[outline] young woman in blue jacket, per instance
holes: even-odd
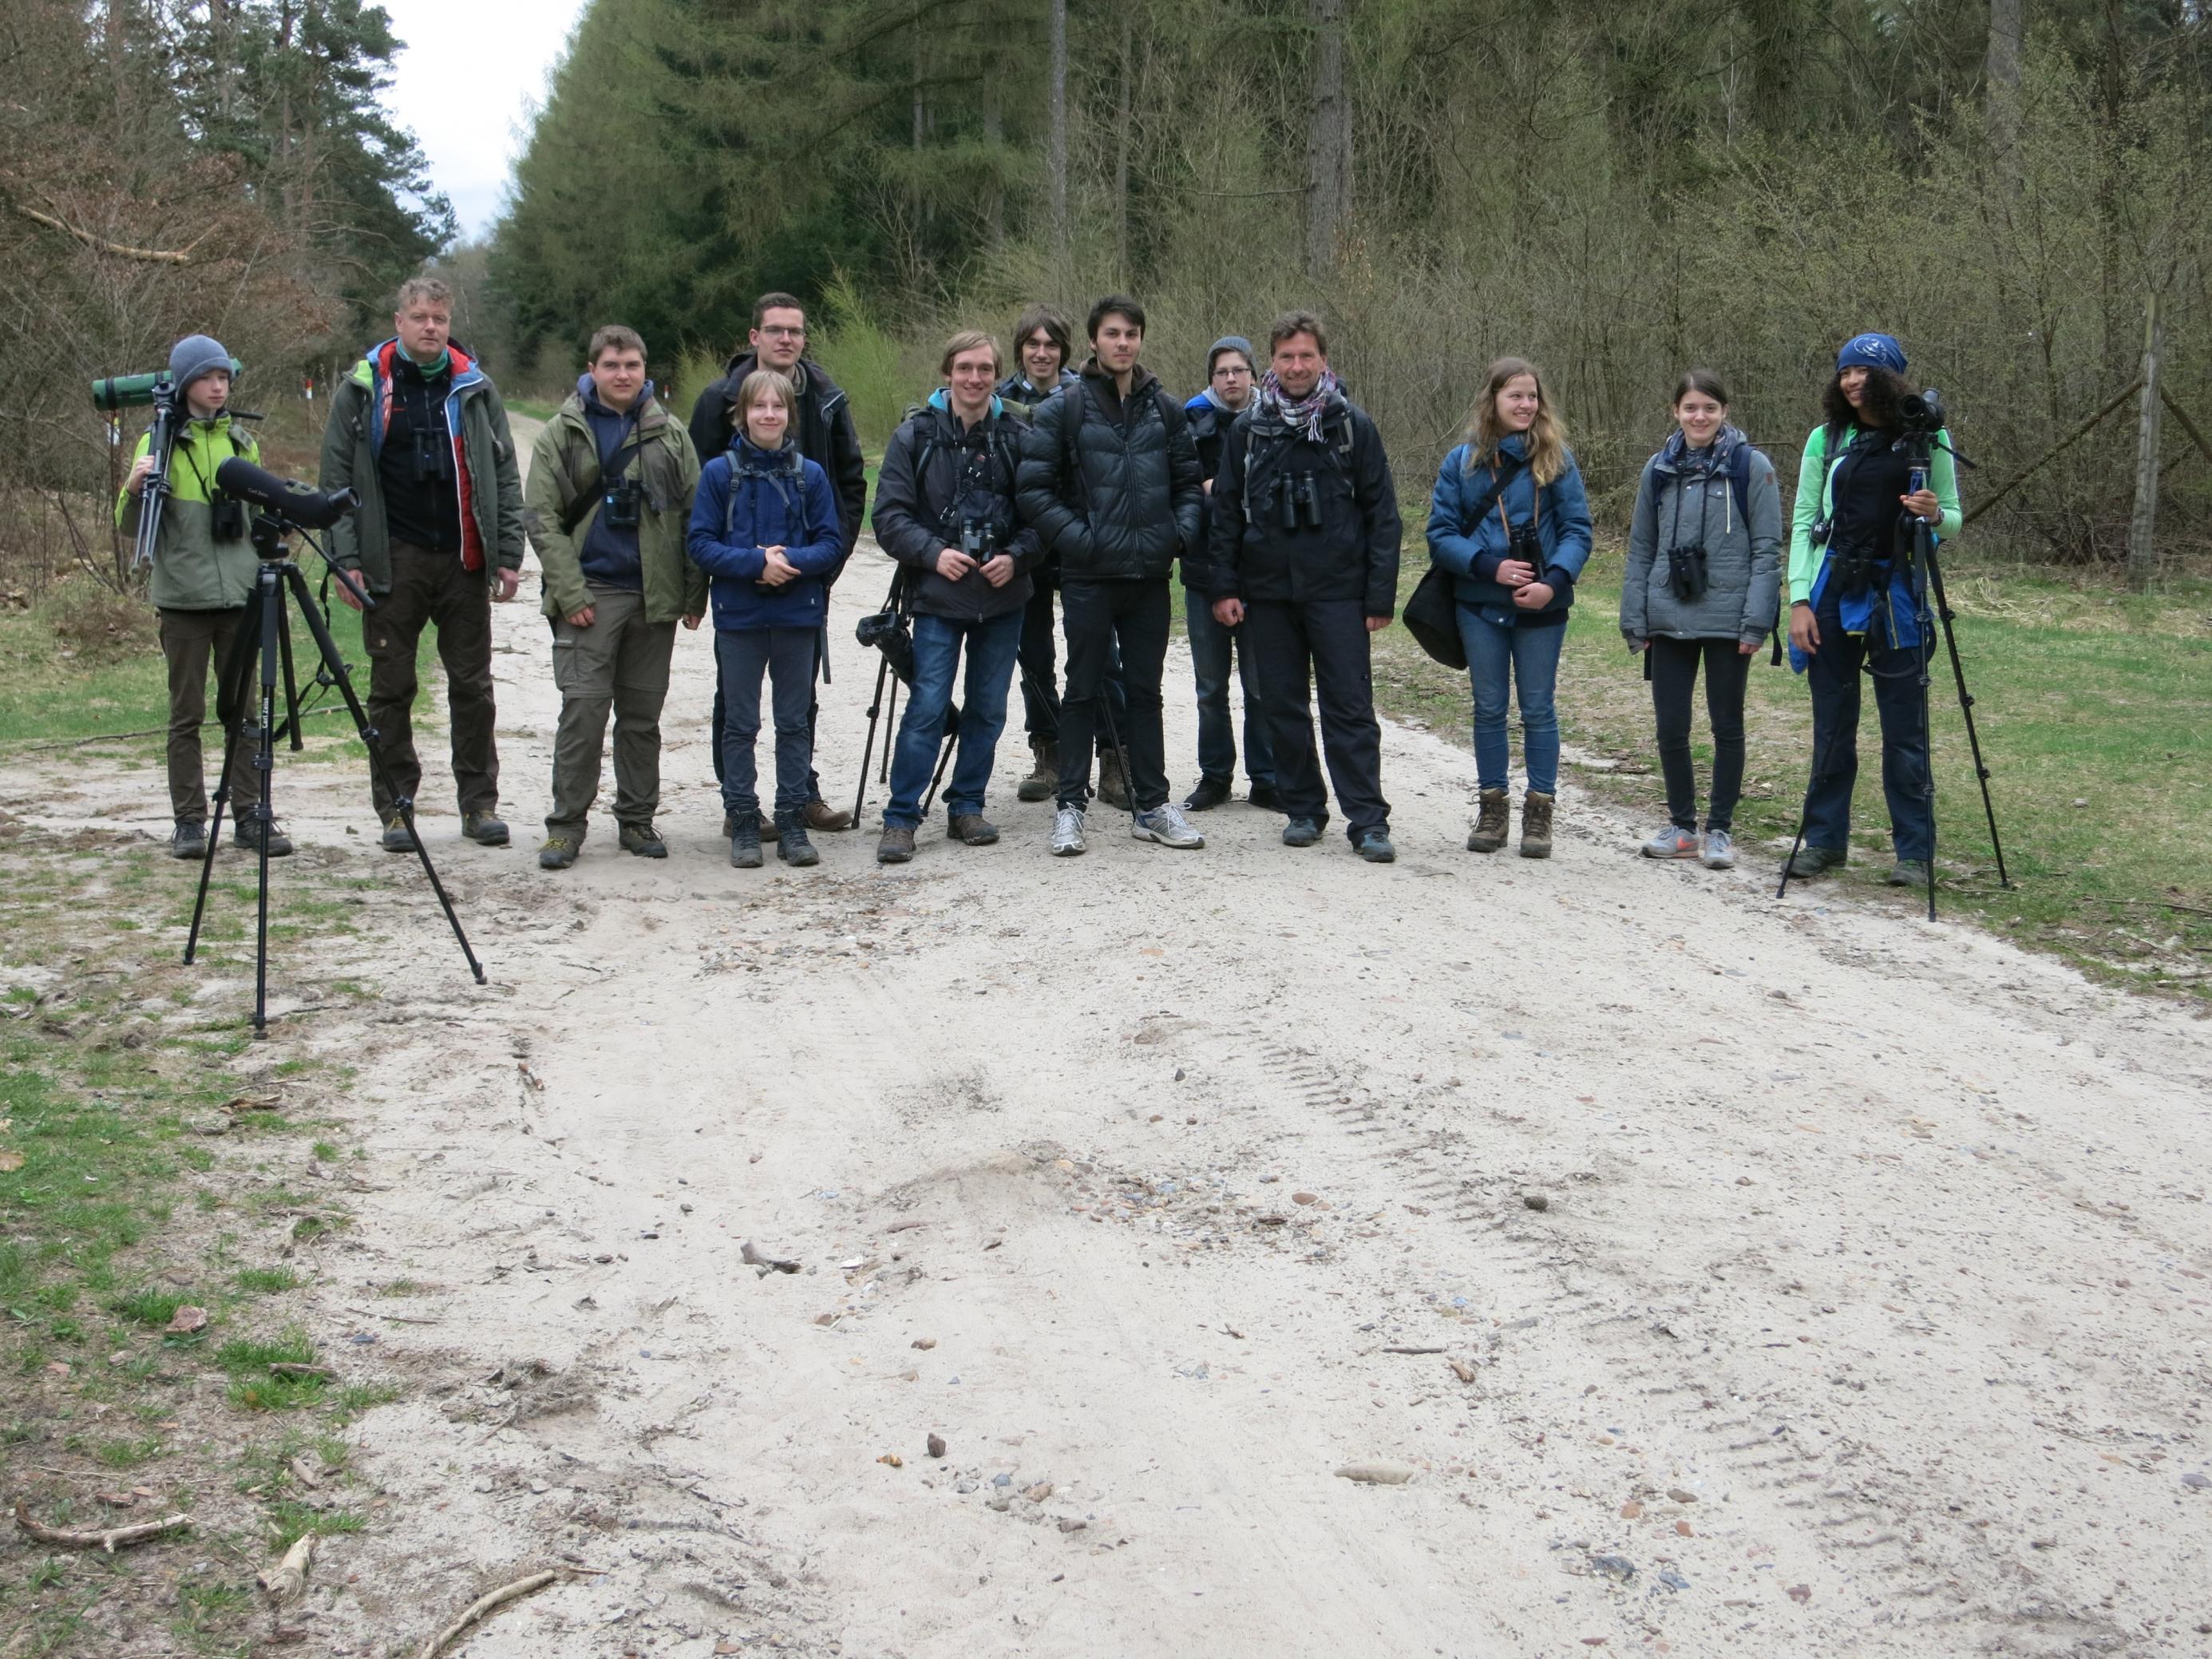
[[[764,672],[771,684],[776,770],[775,817],[780,859],[796,866],[818,863],[804,822],[811,756],[808,715],[820,631],[826,620],[827,580],[838,563],[841,546],[836,499],[822,466],[802,456],[791,430],[795,398],[788,378],[764,368],[746,376],[734,397],[733,436],[729,451],[704,463],[687,537],[690,556],[709,576],[725,721],[718,738],[724,763],[723,800],[732,830],[730,860],[739,868],[763,865],[755,752]]]
[[[1554,684],[1575,585],[1589,556],[1593,540],[1584,487],[1561,422],[1534,364],[1509,356],[1491,364],[1466,440],[1445,459],[1435,487],[1426,533],[1431,560],[1455,576],[1457,620],[1470,675],[1479,789],[1478,817],[1466,843],[1470,851],[1494,853],[1509,840],[1509,748],[1506,726],[1509,689],[1517,692],[1528,778],[1519,851],[1527,858],[1549,857],[1559,751]]]

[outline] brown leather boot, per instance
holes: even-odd
[[[1524,798],[1519,852],[1523,858],[1540,859],[1551,856],[1554,795],[1529,790]]]
[[[1031,738],[1030,741],[1034,758],[1034,769],[1018,783],[1018,799],[1025,802],[1036,802],[1051,799],[1056,792],[1059,769],[1056,742],[1048,738]]]
[[[817,831],[831,832],[845,830],[852,827],[853,818],[849,811],[830,807],[826,802],[817,799],[806,803],[804,811],[804,824],[806,829]]]
[[[1127,811],[1131,805],[1126,750],[1109,750],[1100,755],[1097,796],[1115,810]]]
[[[1479,796],[1478,817],[1465,842],[1468,851],[1489,854],[1502,848],[1510,836],[1510,809],[1508,791],[1502,788],[1482,790]]]

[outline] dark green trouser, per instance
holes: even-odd
[[[555,741],[551,810],[546,820],[548,832],[582,836],[601,778],[602,747],[611,712],[614,721],[613,756],[616,786],[614,816],[621,824],[650,824],[657,811],[659,793],[660,714],[668,689],[676,622],[647,623],[640,593],[592,588],[593,623],[580,628],[562,618],[553,620],[553,672],[563,700]]]
[[[167,666],[169,717],[167,747],[167,770],[173,817],[180,822],[204,822],[209,811],[204,778],[202,726],[205,717],[207,683],[211,672],[218,676],[218,716],[225,729],[239,712],[220,678],[230,665],[231,649],[244,610],[195,611],[162,609],[159,611],[161,642]],[[232,754],[229,814],[234,820],[240,808],[258,803],[260,787],[254,763],[258,743],[257,710],[249,704],[245,710],[247,720]],[[225,739],[218,734],[213,740],[219,749]]]

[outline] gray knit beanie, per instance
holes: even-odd
[[[1207,353],[1206,373],[1209,381],[1214,370],[1218,356],[1227,351],[1235,351],[1243,356],[1248,364],[1256,371],[1256,359],[1251,342],[1243,337],[1231,335],[1217,340]]]
[[[227,370],[237,374],[240,370],[225,348],[211,337],[198,334],[180,339],[172,349],[167,370],[180,398],[194,380],[216,370]]]

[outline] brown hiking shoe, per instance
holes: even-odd
[[[897,864],[911,861],[915,851],[915,830],[912,825],[885,825],[881,834],[875,858],[879,864]]]
[[[1032,737],[1030,743],[1034,761],[1034,769],[1018,782],[1017,793],[1018,799],[1024,802],[1038,802],[1052,798],[1056,792],[1059,771],[1056,741]]]
[[[849,811],[831,807],[825,801],[815,799],[808,801],[804,809],[804,828],[812,830],[828,832],[842,831],[853,826],[853,817]]]
[[[1551,855],[1554,795],[1529,790],[1524,798],[1519,852],[1524,858],[1547,858]]]
[[[1466,844],[1468,850],[1486,854],[1494,853],[1503,848],[1510,836],[1510,808],[1508,791],[1501,788],[1482,790],[1480,794],[1477,819],[1468,837]]]
[[[1109,750],[1099,756],[1099,781],[1097,793],[1099,798],[1115,809],[1126,811],[1131,807],[1126,750]]]
[[[1000,838],[999,830],[980,814],[960,814],[951,817],[948,832],[952,838],[969,846],[977,847],[994,844]]]

